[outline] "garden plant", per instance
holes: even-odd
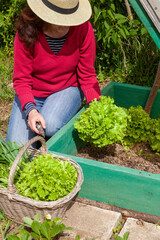
[[[82,140],[88,142],[93,143],[97,147],[103,147],[115,143],[119,143],[125,146],[130,147],[137,143],[146,142],[148,141],[153,151],[160,152],[160,119],[151,119],[141,106],[134,107],[132,106],[128,109],[116,106],[114,103],[114,99],[105,96],[101,96],[100,101],[94,100],[85,111],[81,113],[80,117],[78,117],[73,126],[78,130],[79,136]]]
[[[44,155],[39,155],[31,162],[25,163],[22,170],[15,184],[19,194],[28,197],[37,201],[54,201],[64,197],[72,191],[75,186],[77,182],[77,178],[78,174],[76,169],[70,162],[61,160],[52,154],[48,154]]]
[[[12,223],[12,221],[8,221],[4,231],[1,229],[3,240],[22,240],[43,239],[50,240],[55,239],[56,236],[67,230],[72,230],[72,228],[70,227],[66,227],[62,222],[63,219],[59,218],[54,218],[52,221],[50,215],[46,215],[46,219],[43,220],[45,221],[40,221],[40,216],[39,214],[35,214],[33,221],[32,219],[28,217],[24,217],[23,220],[23,224],[22,224],[15,228],[13,232],[7,234],[7,231]],[[14,232],[17,232],[15,235]]]

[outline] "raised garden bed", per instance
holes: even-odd
[[[85,179],[79,194],[80,197],[84,197],[89,199],[107,203],[121,207],[152,214],[160,216],[160,205],[159,201],[160,195],[159,187],[160,183],[160,174],[154,174],[126,167],[119,166],[98,161],[90,160],[89,159],[75,156],[80,149],[84,148],[85,143],[80,140],[76,131],[73,126],[75,120],[85,109],[84,107],[72,120],[50,139],[47,143],[49,151],[55,152],[64,155],[69,155],[80,164],[83,170]],[[129,108],[131,106],[135,106],[140,105],[144,107],[149,95],[151,88],[142,87],[125,84],[115,83],[111,82],[102,90],[102,94],[114,98],[115,102],[118,106]],[[160,111],[160,92],[158,92],[152,109],[151,116],[153,118],[158,118]]]

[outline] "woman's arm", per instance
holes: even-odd
[[[19,40],[18,33],[16,33],[14,44],[14,65],[13,80],[14,88],[21,104],[22,108],[22,110],[24,110],[24,106],[29,102],[33,102],[36,106],[32,92],[32,80],[33,62],[32,49],[29,49],[25,47],[23,43]]]
[[[18,34],[16,34],[14,44],[14,66],[13,81],[15,90],[21,104],[21,107],[24,112],[26,109],[26,114],[28,118],[28,125],[31,129],[33,131],[39,134],[39,132],[36,127],[36,122],[41,122],[42,126],[45,130],[46,124],[44,119],[42,115],[36,110],[36,104],[34,100],[34,97],[32,93],[32,80],[33,64],[33,60],[32,49],[27,49],[24,45],[19,39]]]
[[[101,95],[99,86],[96,75],[94,66],[96,49],[95,44],[95,38],[92,26],[91,25],[88,21],[84,26],[84,27],[88,29],[84,29],[84,33],[86,33],[84,37],[84,39],[81,45],[80,52],[80,58],[77,69],[78,77],[79,82],[82,89],[86,98],[88,104],[90,102],[95,98],[100,99],[99,96]]]

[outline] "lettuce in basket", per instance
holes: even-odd
[[[20,176],[18,180],[15,184],[19,194],[30,198],[39,201],[53,201],[62,198],[71,192],[75,186],[77,181],[77,176],[78,174],[76,169],[70,162],[61,160],[58,158],[54,158],[54,154],[44,155],[40,155],[36,157],[33,161],[25,164],[23,171],[21,171]]]

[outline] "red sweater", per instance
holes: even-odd
[[[33,49],[27,49],[19,39],[18,34],[16,34],[14,44],[14,70],[13,77],[14,87],[22,106],[22,111],[28,102],[34,102],[34,97],[46,97],[53,93],[71,86],[80,86],[83,91],[88,103],[95,98],[99,99],[100,93],[100,89],[98,84],[94,67],[95,53],[95,39],[91,23],[87,22],[81,25],[72,27],[71,26],[67,38],[63,46],[56,56],[49,46],[45,37],[44,33],[40,33],[38,39],[35,44]]]

